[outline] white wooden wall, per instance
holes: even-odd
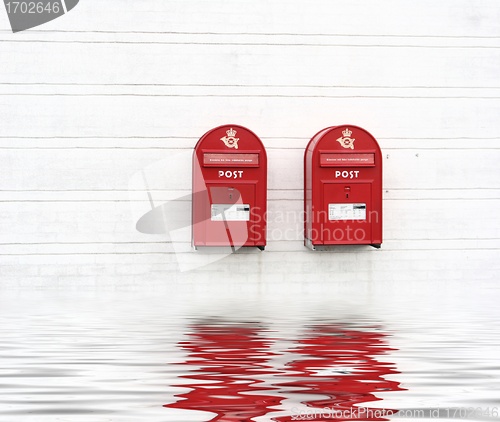
[[[291,283],[313,280],[350,282],[378,280],[415,281],[449,280],[453,281],[496,280],[499,271],[500,145],[500,3],[496,0],[387,0],[235,1],[212,0],[84,0],[67,15],[35,29],[12,35],[5,12],[0,9],[0,273],[2,286],[134,286],[216,281],[243,286],[246,282]],[[190,224],[190,204],[184,198],[191,186],[191,152],[198,138],[211,128],[228,122],[247,126],[262,138],[269,155],[269,237],[266,252],[248,251],[231,255],[192,252],[189,227],[167,235],[138,233],[135,222],[151,208],[148,191],[156,207],[168,202],[177,227]],[[366,247],[342,247],[330,252],[310,252],[302,246],[300,213],[302,209],[302,156],[309,138],[322,128],[337,124],[356,124],[370,131],[380,142],[384,156],[384,243],[381,251]]]

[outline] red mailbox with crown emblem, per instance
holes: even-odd
[[[304,202],[305,224],[304,243],[308,247],[314,250],[316,246],[339,245],[370,245],[380,249],[382,241],[382,155],[379,145],[372,135],[360,127],[349,125],[328,127],[316,134],[310,141],[306,149],[304,159]]]
[[[265,149],[260,139],[250,129],[237,125],[224,125],[211,130],[201,137],[195,147],[193,157],[192,239],[194,248],[202,246],[229,246],[233,247],[252,246],[264,250],[266,243],[267,175],[267,158]]]

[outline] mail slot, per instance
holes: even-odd
[[[211,130],[201,137],[195,147],[193,155],[192,240],[195,249],[202,246],[257,247],[263,251],[266,244],[267,177],[267,154],[261,141],[250,129],[237,125],[224,125]]]
[[[314,250],[316,246],[339,245],[370,245],[379,249],[382,243],[382,157],[380,147],[372,135],[360,127],[348,125],[325,128],[319,132],[310,140],[304,155],[304,213],[305,217],[304,244]]]

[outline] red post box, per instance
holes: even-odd
[[[304,241],[306,246],[314,250],[316,246],[337,245],[370,245],[380,249],[382,241],[382,157],[380,147],[372,135],[360,127],[348,125],[325,128],[316,134],[310,141],[306,149],[304,159],[304,200],[305,226]]]
[[[267,178],[267,154],[261,141],[250,129],[237,125],[224,125],[211,130],[201,137],[195,147],[193,157],[193,174],[192,223],[193,245],[195,249],[200,246],[229,246],[233,247],[252,246],[264,250],[266,242]]]

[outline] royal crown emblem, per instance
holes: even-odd
[[[341,132],[344,135],[336,140],[343,146],[341,147],[347,148],[354,149],[354,143],[355,139],[351,137],[352,131],[347,128]]]
[[[227,136],[225,136],[219,139],[229,148],[233,148],[238,149],[238,144],[239,138],[234,137],[236,136],[237,131],[232,128],[230,128],[230,129],[226,131]]]

